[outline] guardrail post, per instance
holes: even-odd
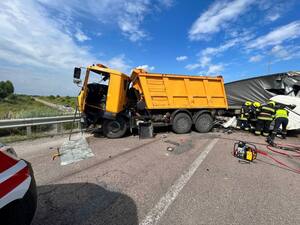
[[[60,123],[56,123],[58,124],[55,124],[56,133],[58,134],[62,133],[62,124]]]
[[[26,129],[26,134],[27,136],[31,136],[32,134],[31,126],[27,126]]]

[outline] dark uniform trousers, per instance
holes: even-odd
[[[264,136],[268,136],[269,134],[269,130],[272,120],[264,120],[258,119],[256,123],[256,129],[255,134],[260,135],[261,133],[262,130]]]
[[[237,121],[237,129],[241,129],[248,130],[250,129],[250,125],[248,119],[249,119],[249,115],[250,107],[248,106],[243,105],[241,109],[241,113],[240,116]]]
[[[273,120],[273,118],[275,114],[275,109],[269,105],[265,105],[261,107],[261,110],[257,118],[259,120],[257,120],[255,133],[256,135],[260,135],[261,133],[262,130],[263,132],[263,136],[269,136],[269,132],[270,125]]]
[[[280,126],[282,126],[282,137],[285,138],[287,133],[287,126],[289,121],[288,118],[280,118],[280,117],[275,119],[275,123],[273,131],[272,130],[271,138],[274,139],[276,135],[279,130]]]

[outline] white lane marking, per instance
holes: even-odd
[[[157,224],[160,219],[164,214],[166,212],[168,208],[177,197],[180,192],[190,179],[196,171],[208,154],[213,148],[216,143],[217,143],[218,139],[213,139],[206,147],[204,151],[198,156],[190,166],[187,171],[183,173],[169,189],[166,193],[159,201],[150,211],[145,218],[140,224],[141,225],[153,225]]]
[[[1,173],[0,174],[0,183],[1,183],[8,179],[14,175],[28,165],[22,160],[21,160],[13,166]]]

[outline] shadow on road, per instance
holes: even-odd
[[[161,126],[157,127],[154,127],[154,135],[161,133],[167,133],[172,132],[172,130],[171,126]],[[93,137],[102,138],[106,138],[103,133],[102,130],[103,129],[96,129],[90,132],[95,136]],[[131,134],[128,130],[124,136],[124,137],[133,136],[138,136],[139,134],[138,135],[138,131],[137,129],[133,129]]]
[[[87,183],[75,183],[71,184],[60,184],[41,186],[38,187],[38,207],[32,225],[90,225],[94,224],[101,225],[138,225],[137,208],[134,201],[129,197],[118,192],[109,191],[102,187],[95,184]]]

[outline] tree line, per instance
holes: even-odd
[[[5,98],[14,93],[14,87],[12,82],[8,80],[6,81],[0,81],[0,100],[4,99]]]

